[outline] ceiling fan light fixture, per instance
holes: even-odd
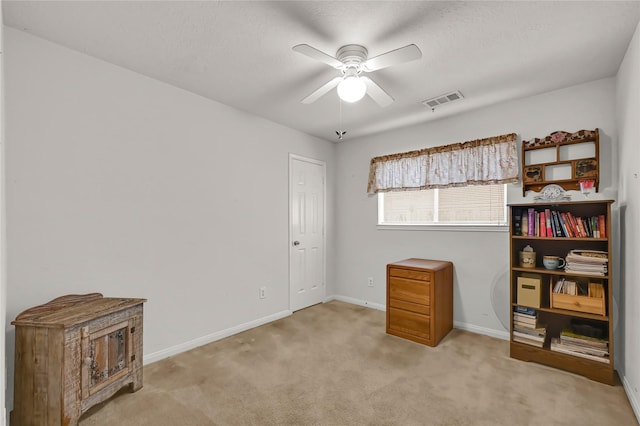
[[[307,44],[300,44],[292,47],[293,50],[310,58],[324,63],[342,72],[343,76],[334,78],[300,101],[305,104],[310,104],[331,91],[337,86],[337,91],[340,99],[352,103],[361,100],[367,93],[381,108],[390,105],[394,100],[389,94],[370,78],[361,74],[375,71],[421,58],[422,54],[420,50],[414,43],[379,55],[368,59],[368,50],[363,46],[355,44],[345,45],[339,48],[335,57],[327,54]]]
[[[337,91],[340,98],[341,99],[346,102],[353,103],[358,101],[362,99],[366,93],[366,87],[365,82],[357,76],[347,76],[338,84]]]

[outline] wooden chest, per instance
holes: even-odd
[[[105,298],[98,293],[84,295],[69,295],[58,298],[46,304],[29,309],[20,314],[12,323],[16,328],[14,392],[14,406],[11,416],[11,426],[29,426],[76,425],[81,415],[94,405],[107,399],[127,384],[132,392],[142,388],[143,303],[146,299]]]
[[[443,261],[420,259],[408,259],[387,265],[387,310],[386,333],[401,337],[430,346],[436,346],[440,341],[453,327],[453,264],[448,261]]]

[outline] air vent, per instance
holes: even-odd
[[[442,95],[441,95],[421,102],[425,105],[430,108],[434,108],[439,106],[453,102],[465,98],[459,91],[455,91]]]

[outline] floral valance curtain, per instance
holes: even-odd
[[[371,159],[368,187],[368,193],[373,194],[379,192],[415,190],[459,186],[505,183],[518,181],[518,163],[515,133],[499,136],[408,152],[378,157]]]

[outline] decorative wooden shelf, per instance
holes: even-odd
[[[547,185],[556,184],[566,190],[580,190],[580,180],[594,180],[594,191],[598,193],[599,181],[599,129],[593,130],[582,130],[572,133],[561,131],[554,132],[544,138],[536,138],[522,143],[522,161],[523,197],[528,190],[539,192]],[[540,162],[531,159],[532,153],[540,150],[547,150],[554,151],[553,158],[548,161]],[[587,149],[589,144],[594,144],[593,155],[575,154],[569,152],[571,146]],[[553,168],[564,168],[570,171],[570,176],[555,179],[552,175]]]

